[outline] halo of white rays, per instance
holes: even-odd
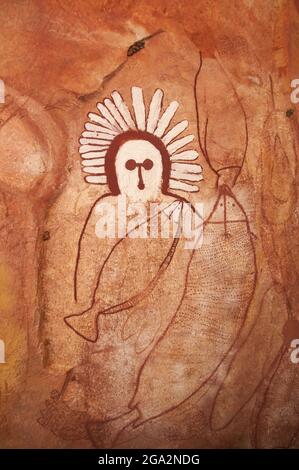
[[[203,179],[201,166],[195,162],[198,156],[198,151],[184,148],[194,140],[194,135],[181,136],[188,126],[188,120],[183,120],[171,127],[171,123],[179,106],[177,101],[173,101],[162,111],[164,94],[161,89],[157,89],[152,96],[147,115],[142,88],[133,86],[131,90],[133,114],[118,91],[112,91],[111,98],[106,98],[103,103],[98,103],[97,107],[100,114],[88,113],[89,122],[85,123],[85,129],[81,134],[79,152],[82,159],[82,171],[87,174],[85,181],[94,184],[107,184],[107,179],[105,172],[105,161],[106,153],[111,143],[116,136],[131,129],[146,130],[162,140],[170,156],[171,166],[169,189],[179,190],[187,192],[195,192],[199,190],[196,184]]]

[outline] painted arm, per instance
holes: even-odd
[[[97,273],[89,282],[94,292],[89,299],[89,303],[87,307],[79,312],[65,317],[65,323],[80,336],[88,341],[96,342],[98,338],[98,316],[117,313],[131,309],[151,293],[170,264],[179,242],[180,238],[159,239],[155,238],[134,238],[126,237],[115,241],[107,251],[106,256]],[[77,272],[77,284],[79,288],[80,277],[85,275],[79,262]],[[83,244],[81,242],[81,257]],[[87,295],[91,293],[90,287]],[[78,297],[79,289],[77,289]]]

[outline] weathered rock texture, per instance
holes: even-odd
[[[0,364],[0,447],[176,447],[299,447],[299,365],[290,361],[291,339],[299,338],[298,289],[299,264],[297,183],[298,179],[298,119],[296,106],[290,102],[291,80],[299,77],[299,2],[290,0],[184,0],[132,0],[22,1],[0,0],[0,78],[5,82],[5,103],[0,104],[0,337],[6,344],[6,364]],[[100,340],[92,346],[66,326],[63,318],[79,310],[74,300],[74,273],[80,233],[93,202],[106,191],[104,187],[87,185],[81,175],[78,142],[87,113],[114,90],[118,90],[129,104],[131,86],[142,86],[147,104],[156,88],[164,89],[166,104],[175,99],[181,103],[175,120],[188,119],[205,177],[190,202],[204,202],[205,216],[204,244],[192,257],[178,249],[167,274],[147,299],[133,309],[100,319]],[[136,292],[150,271],[155,272],[165,249],[163,243],[148,246],[139,240],[133,249],[122,245],[108,264],[104,288],[108,303],[116,303],[131,288]],[[128,56],[128,47],[145,37],[144,47]],[[85,250],[86,271],[99,251]],[[80,290],[88,289],[88,272],[80,274]],[[114,289],[121,275],[128,286],[122,290]]]

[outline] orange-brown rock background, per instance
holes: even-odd
[[[220,181],[227,184],[244,207],[250,224],[256,257],[256,284],[239,341],[219,372],[204,389],[177,408],[135,430],[130,430],[117,445],[121,447],[267,447],[299,447],[299,365],[290,361],[290,341],[299,337],[299,322],[298,169],[298,106],[290,102],[291,80],[299,77],[299,2],[294,0],[159,0],[75,0],[0,0],[0,78],[5,82],[5,103],[0,105],[0,334],[6,345],[6,364],[0,364],[0,448],[37,447],[92,447],[88,439],[65,440],[38,423],[39,414],[52,390],[61,388],[65,373],[77,364],[82,351],[82,342],[66,329],[62,320],[72,301],[72,275],[78,237],[88,208],[103,190],[86,186],[80,172],[78,141],[87,113],[116,88],[128,99],[130,87],[140,82],[147,98],[160,86],[168,98],[180,101],[180,117],[188,119],[193,133],[197,132],[193,82],[201,60],[202,67],[197,86],[200,132],[204,129],[204,118],[208,115],[214,138],[207,142],[211,168],[202,151],[198,157],[205,173],[198,198],[209,208],[214,204]],[[144,49],[127,58],[127,50],[133,42],[161,31],[146,41]],[[229,264],[239,263],[231,250]],[[224,169],[237,166],[236,172]],[[228,286],[231,279],[222,279]]]

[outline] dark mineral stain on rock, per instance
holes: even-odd
[[[289,109],[286,111],[286,115],[288,118],[291,117],[294,113],[294,109]]]
[[[49,231],[45,231],[42,236],[43,241],[46,241],[50,239],[50,233]]]

